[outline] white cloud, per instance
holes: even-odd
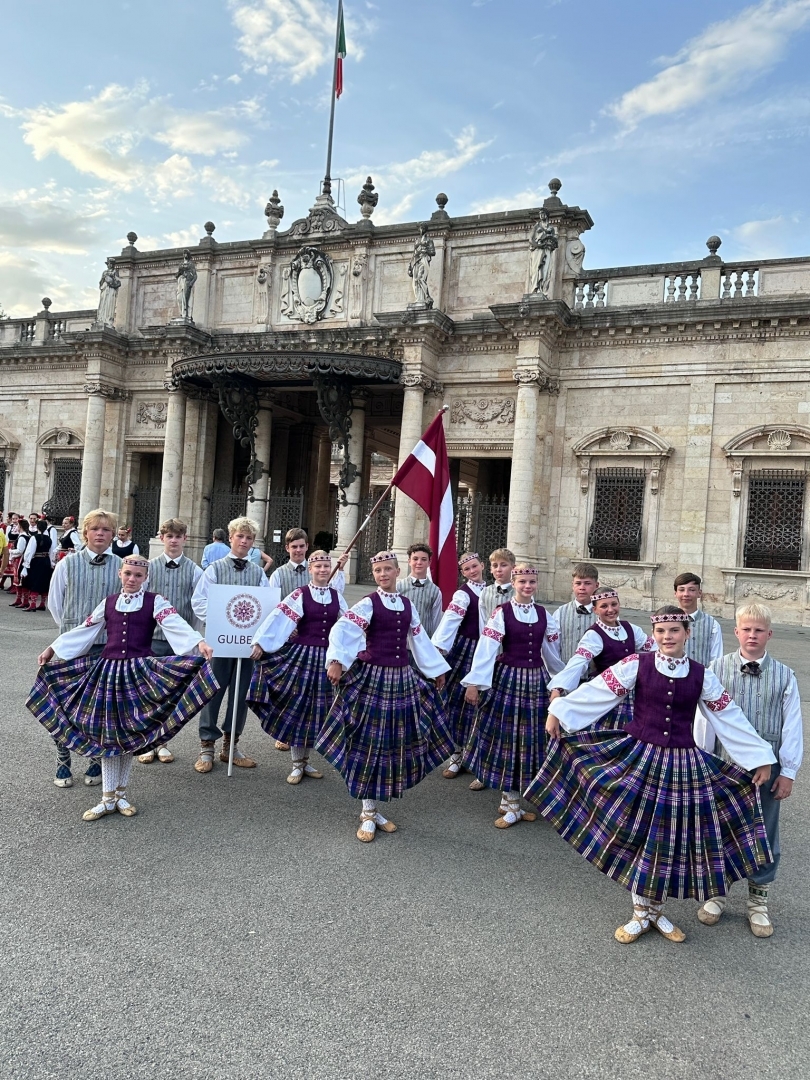
[[[203,235],[203,228],[197,224],[192,224],[184,229],[172,232],[168,232],[164,234],[165,244],[161,245],[166,247],[187,248],[197,245],[200,239]]]
[[[810,0],[765,0],[722,22],[715,23],[690,41],[673,57],[660,60],[665,66],[654,78],[635,87],[607,108],[606,112],[630,129],[646,118],[676,113],[741,88],[741,79],[746,86],[752,77],[770,69],[781,59],[793,35],[810,25]]]
[[[482,214],[502,212],[509,210],[540,206],[549,193],[548,189],[543,190],[527,188],[511,196],[498,196],[472,204],[469,211],[470,214]]]
[[[236,46],[245,58],[245,64],[259,73],[284,75],[296,83],[315,74],[324,65],[332,62],[335,38],[335,7],[331,0],[229,0],[234,25],[239,33]],[[345,16],[348,55],[355,60],[363,57],[362,39],[373,31],[374,24],[369,18],[348,12]]]
[[[41,297],[50,296],[56,309],[69,310],[72,306],[72,299],[75,295],[75,289],[62,275],[31,257],[0,250],[0,303],[10,317],[24,317],[32,315],[41,308]]]
[[[730,238],[736,242],[739,254],[734,257],[759,259],[782,258],[787,257],[795,252],[797,227],[802,220],[798,214],[787,216],[781,215],[759,220],[749,220],[730,230]]]

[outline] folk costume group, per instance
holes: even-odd
[[[632,917],[614,933],[619,943],[632,943],[653,928],[675,943],[686,937],[662,911],[667,897],[696,898],[704,925],[719,922],[733,881],[748,880],[748,925],[758,938],[772,935],[767,894],[779,864],[779,811],[802,761],[801,715],[795,675],[767,654],[771,613],[754,604],[737,612],[738,651],[723,656],[720,626],[699,609],[700,579],[688,573],[675,580],[675,603],[651,615],[651,634],[622,619],[616,590],[598,586],[598,570],[587,562],[574,567],[572,601],[551,614],[535,600],[539,572],[500,548],[489,557],[494,585],[484,585],[484,561],[470,551],[458,561],[464,582],[443,612],[441,593],[429,578],[430,548],[414,543],[404,581],[394,552],[379,552],[371,561],[376,590],[350,608],[326,551],[309,554],[303,530],[287,533],[288,562],[270,577],[247,557],[257,530],[247,517],[230,522],[228,553],[201,570],[183,555],[186,527],[174,518],[160,526],[165,552],[151,562],[136,553],[119,558],[110,550],[116,518],[101,509],[84,518],[83,549],[57,565],[48,602],[61,633],[45,653],[27,705],[57,743],[57,786],[72,785],[72,752],[91,760],[85,783],[102,783],[101,800],[83,819],[137,814],[127,790],[135,754],[144,763],[174,759],[167,743],[194,716],[199,714],[200,752],[193,768],[202,775],[213,770],[217,740],[223,738],[220,758],[246,769],[256,765],[237,748],[249,705],[278,748],[291,751],[290,785],[324,776],[311,756],[314,750],[335,768],[360,806],[359,841],[398,829],[382,810],[441,765],[448,781],[469,771],[472,789],[498,791],[497,829],[542,817],[596,868],[632,893]],[[280,583],[282,599],[258,629],[238,686],[235,661],[214,657],[200,630],[211,583],[265,586]],[[218,715],[227,690],[230,698],[222,726]]]

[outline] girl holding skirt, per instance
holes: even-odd
[[[167,743],[217,692],[218,686],[210,666],[211,648],[162,596],[146,591],[149,563],[142,556],[127,556],[119,569],[122,591],[103,600],[81,626],[60,635],[39,657],[40,670],[26,705],[60,745],[81,755],[101,759],[102,802],[85,812],[82,820],[93,821],[115,812],[131,818],[137,809],[125,798],[134,755],[154,742]],[[155,625],[160,625],[177,655],[157,658],[150,651]],[[105,628],[108,638],[100,657],[86,655]]]
[[[324,774],[309,763],[309,751],[314,745],[324,721],[333,696],[326,672],[326,653],[330,630],[348,606],[341,592],[328,586],[333,564],[325,551],[314,551],[308,561],[310,584],[294,589],[271,613],[254,635],[252,658],[256,661],[247,697],[248,704],[259,718],[262,727],[273,739],[290,745],[292,766],[286,782],[296,786],[306,777],[320,779]]]
[[[702,900],[727,893],[732,882],[749,876],[772,860],[756,788],[769,778],[775,758],[769,744],[760,738],[714,674],[684,655],[689,633],[688,615],[675,606],[663,606],[650,618],[658,651],[631,655],[563,698],[551,702],[546,728],[552,739],[546,761],[524,794],[565,839],[599,870],[632,892],[633,918],[615,931],[616,940],[627,945],[655,927],[669,941],[680,942],[686,937],[661,911],[667,896]],[[697,708],[710,720],[736,765],[697,749],[692,731]],[[634,718],[624,731],[597,729],[584,731],[635,688]]]

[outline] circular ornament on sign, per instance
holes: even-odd
[[[254,626],[259,622],[262,612],[261,605],[255,597],[247,593],[235,595],[227,604],[225,610],[226,619],[235,629],[245,630]]]

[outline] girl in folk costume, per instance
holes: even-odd
[[[325,551],[317,550],[308,559],[310,583],[294,589],[270,614],[254,635],[252,657],[256,662],[246,701],[259,718],[263,729],[274,738],[290,745],[292,766],[286,781],[293,786],[299,784],[305,776],[320,779],[324,774],[309,763],[309,751],[314,745],[332,700],[332,694],[326,672],[326,656],[329,634],[335,623],[348,608],[342,592],[328,586],[333,564]]]
[[[112,552],[120,558],[124,558],[128,555],[140,555],[138,545],[132,540],[131,531],[131,527],[125,526],[121,526],[118,530],[115,538],[112,543]]]
[[[149,562],[141,556],[127,556],[120,565],[121,592],[102,601],[82,625],[59,636],[39,657],[41,668],[26,705],[60,745],[81,755],[101,758],[102,801],[82,815],[84,821],[93,821],[117,811],[126,817],[134,816],[137,810],[125,797],[135,753],[156,741],[167,741],[215,695],[219,688],[208,662],[213,651],[162,596],[146,591]],[[161,626],[177,655],[157,659],[150,650],[155,625]],[[100,658],[86,655],[105,628],[108,639]]]
[[[615,589],[602,585],[593,593],[594,623],[583,635],[577,648],[563,670],[552,679],[549,685],[552,700],[572,691],[588,677],[589,668],[599,674],[630,655],[655,649],[655,642],[642,628],[620,619],[620,601]],[[622,728],[632,721],[632,695],[627,695],[601,720],[600,727]]]
[[[485,587],[483,562],[477,552],[467,552],[459,560],[459,566],[466,583],[455,592],[432,638],[433,643],[440,652],[447,657],[450,669],[446,682],[448,713],[453,728],[455,748],[448,766],[441,774],[448,780],[456,777],[462,772],[461,757],[468,742],[476,710],[465,699],[465,687],[461,685],[461,679],[470,669],[474,652],[479,639],[479,599]]]
[[[377,829],[393,833],[397,827],[377,810],[377,804],[400,796],[448,758],[454,749],[440,690],[449,667],[423,630],[416,610],[407,597],[395,592],[399,566],[394,552],[379,552],[371,561],[377,591],[359,602],[332,626],[327,651],[327,675],[336,690],[335,702],[314,746],[342,775],[353,798],[362,799],[361,824],[356,836],[363,842],[373,841]],[[408,663],[409,647],[419,670]]]
[[[12,571],[12,589],[16,594],[15,601],[9,606],[21,608],[28,606],[28,590],[24,583],[24,578],[22,574],[24,567],[23,559],[30,539],[30,532],[28,520],[21,517],[17,524],[17,531],[14,546],[10,546],[9,555],[9,566]]]
[[[21,579],[28,591],[28,611],[46,610],[45,600],[49,591],[53,570],[51,561],[52,553],[52,538],[48,530],[48,522],[42,518],[37,524],[35,532],[29,539],[23,558],[23,567],[21,571]],[[39,598],[39,607],[37,607],[37,598]]]
[[[485,626],[475,651],[471,670],[461,681],[466,688],[466,700],[473,706],[478,704],[480,689],[491,689],[478,710],[474,727],[462,762],[485,786],[502,792],[496,827],[506,829],[521,820],[534,821],[537,815],[521,809],[520,794],[543,762],[545,737],[544,727],[548,704],[548,673],[561,670],[558,625],[542,606],[534,602],[538,576],[538,570],[525,564],[517,564],[512,572],[513,598],[495,610]]]
[[[75,553],[80,549],[82,544],[82,540],[75,523],[75,518],[71,516],[68,516],[63,519],[62,527],[63,531],[58,543],[57,562],[69,555]]]
[[[627,945],[654,927],[670,941],[681,942],[686,936],[661,912],[667,896],[706,898],[726,895],[732,882],[751,875],[772,860],[756,789],[770,776],[774,755],[768,743],[762,740],[712,672],[684,655],[689,633],[688,615],[670,604],[650,616],[658,651],[629,656],[551,705],[546,726],[552,740],[546,761],[525,795],[584,858],[633,893],[633,917],[615,931],[616,940]],[[708,718],[736,764],[720,760],[697,747],[692,731],[697,707]],[[634,718],[625,731],[585,730],[635,687]]]

